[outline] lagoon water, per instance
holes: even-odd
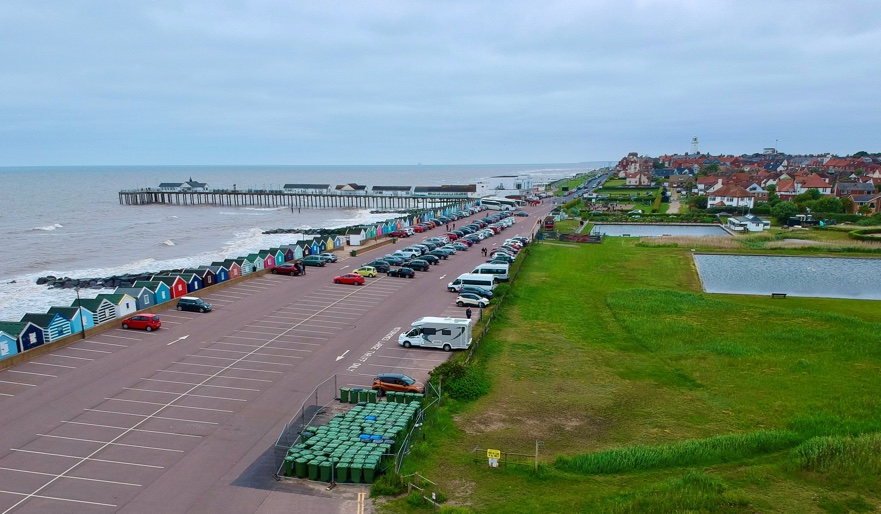
[[[598,233],[610,236],[645,237],[676,236],[690,236],[695,237],[718,236],[729,236],[731,235],[720,226],[707,225],[703,226],[672,224],[597,224],[592,228],[592,233]]]
[[[395,216],[390,214],[375,214],[363,209],[302,209],[296,213],[287,208],[267,208],[153,205],[149,206],[121,206],[118,200],[118,190],[155,187],[162,182],[181,182],[191,179],[207,183],[210,188],[279,189],[286,183],[309,183],[385,185],[423,185],[468,184],[497,175],[529,174],[535,182],[544,182],[583,173],[599,167],[600,163],[503,165],[327,166],[115,166],[0,168],[0,320],[18,321],[25,312],[44,312],[52,305],[70,305],[76,294],[71,290],[52,290],[34,283],[39,276],[51,275],[85,278],[198,265],[296,241],[297,235],[265,235],[262,231],[277,228],[330,228],[378,222]],[[89,298],[106,291],[90,290],[81,293]]]
[[[774,293],[785,293],[791,296],[881,300],[881,291],[878,286],[881,282],[881,259],[731,255],[709,255],[695,254],[694,259],[705,291],[712,293],[763,295]]]

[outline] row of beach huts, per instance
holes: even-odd
[[[345,235],[321,235],[240,257],[213,262],[209,265],[151,275],[149,280],[136,281],[130,286],[116,288],[113,293],[99,294],[93,299],[77,299],[69,306],[53,306],[45,313],[27,313],[18,321],[0,321],[0,360],[78,334],[93,327],[127,317],[137,311],[151,308],[179,297],[286,262],[299,260],[308,255],[341,249],[347,244],[360,245],[363,240],[379,237],[459,208],[455,206],[410,217],[400,218],[372,225],[349,229]]]

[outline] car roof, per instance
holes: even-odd
[[[376,375],[376,378],[412,378],[408,376],[400,373],[381,373]]]

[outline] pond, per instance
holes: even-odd
[[[704,237],[709,236],[730,236],[731,234],[718,225],[694,225],[672,224],[603,224],[599,223],[594,225],[591,233],[599,233],[608,236],[641,237],[682,236]]]
[[[707,255],[695,254],[694,259],[705,291],[711,293],[769,295],[776,292],[794,296],[876,300],[881,300],[881,290],[878,286],[881,281],[881,259],[769,256],[733,255]]]

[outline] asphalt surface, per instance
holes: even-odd
[[[280,432],[317,387],[369,386],[376,372],[402,372],[425,382],[430,370],[450,356],[441,350],[399,347],[396,336],[421,316],[466,316],[445,284],[484,261],[479,243],[411,279],[377,276],[362,286],[332,284],[333,277],[397,249],[447,231],[440,227],[356,257],[340,256],[340,261],[324,268],[311,268],[301,277],[265,275],[204,295],[215,311],[203,314],[175,311],[173,301],[157,311],[164,325],[156,332],[113,329],[0,372],[0,513],[85,513],[118,512],[133,513],[224,512],[247,513],[306,512],[315,513],[372,512],[367,485],[342,485],[328,491],[325,485],[296,480],[275,481],[272,448]],[[518,223],[481,243],[490,249],[513,235],[530,235],[543,215],[552,207],[547,199],[543,205],[525,208],[530,217],[514,217]],[[483,213],[454,222],[462,227]]]

